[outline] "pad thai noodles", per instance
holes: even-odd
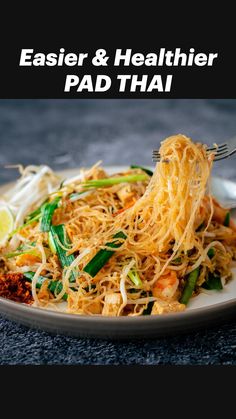
[[[6,206],[12,215],[14,224],[0,249],[0,296],[23,303],[45,308],[52,308],[82,315],[127,316],[152,315],[184,311],[191,298],[206,290],[221,290],[230,279],[232,263],[236,256],[236,228],[230,216],[230,210],[222,207],[211,194],[209,181],[214,157],[213,152],[208,153],[206,145],[198,143],[183,135],[174,135],[163,141],[159,150],[161,158],[154,171],[138,166],[132,166],[126,171],[110,175],[102,168],[100,162],[88,169],[82,169],[74,178],[62,179],[47,166],[34,166],[20,167],[21,179],[2,197],[1,206]]]

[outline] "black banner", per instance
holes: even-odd
[[[0,98],[158,98],[236,98],[236,85],[234,81],[234,67],[232,63],[233,55],[232,49],[226,45],[213,44],[209,45],[199,42],[165,42],[157,39],[156,44],[142,46],[120,45],[115,45],[111,48],[102,43],[93,47],[89,47],[80,42],[66,45],[48,42],[47,46],[37,43],[37,46],[30,38],[17,46],[3,46],[1,56]]]

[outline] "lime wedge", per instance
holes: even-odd
[[[8,238],[9,235],[13,229],[14,223],[13,215],[7,206],[1,206],[0,209],[0,245],[3,245]]]

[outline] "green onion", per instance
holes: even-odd
[[[88,188],[98,188],[110,186],[122,183],[130,183],[147,180],[147,176],[145,175],[139,174],[141,175],[130,175],[118,177],[114,177],[101,179],[95,180],[89,180],[83,183],[82,184],[83,187]]]
[[[230,212],[227,212],[226,217],[225,215],[224,226],[229,227],[230,223]]]
[[[182,260],[182,258],[180,257],[178,257],[174,259],[173,258],[172,263],[177,264],[175,265],[181,264]]]
[[[43,206],[41,213],[42,214],[41,219],[40,230],[43,232],[48,232],[50,229],[52,219],[54,211],[58,206],[58,204],[61,198],[60,197],[56,197],[52,202],[50,202]]]
[[[128,276],[134,284],[135,285],[138,287],[141,287],[142,286],[142,282],[136,270],[130,270],[128,274]]]
[[[97,287],[96,286],[95,284],[90,284],[90,288],[89,286],[84,287],[83,289],[87,292],[89,292],[90,289],[93,290]]]
[[[203,288],[209,290],[222,290],[223,288],[220,276],[212,273],[209,273],[208,275],[208,279],[200,286]]]
[[[41,288],[42,285],[44,281],[50,279],[44,276],[39,275],[38,279],[37,280],[36,286],[37,288]],[[29,271],[24,273],[24,277],[30,281],[28,282],[32,282],[32,280],[35,274],[35,272]]]
[[[56,246],[55,246],[53,238],[52,233],[50,230],[48,233],[48,244],[50,249],[53,254],[56,254],[57,252]]]
[[[40,255],[39,251],[32,249],[28,249],[28,250],[12,252],[10,252],[4,255],[6,259],[7,258],[8,259],[19,256],[26,254],[34,255],[36,256],[40,256]]]
[[[27,222],[39,215],[40,216],[42,211],[44,207],[47,203],[48,200],[45,201],[35,210],[26,216],[26,217],[25,221]]]
[[[191,297],[196,285],[197,280],[199,276],[200,271],[200,267],[198,267],[189,274],[181,297],[179,302],[186,305]]]
[[[131,165],[130,168],[133,169],[140,169],[146,173],[151,177],[153,175],[153,171],[151,171],[151,170],[138,165]]]
[[[63,286],[61,282],[57,280],[53,281],[46,277],[40,275],[37,280],[36,284],[36,288],[38,288],[40,289],[42,285],[46,280],[50,280],[49,285],[48,283],[48,288],[53,294],[61,292]],[[28,271],[30,272],[24,272],[24,277],[31,282],[35,274],[35,272]],[[65,300],[67,300],[68,296],[68,294],[66,293],[61,297]]]
[[[47,201],[46,201],[38,208],[26,216],[25,221],[26,222],[10,233],[9,238],[13,237],[13,236],[24,228],[36,221],[40,221],[39,220],[41,217],[42,212],[44,208],[47,203]]]
[[[24,228],[33,223],[34,222],[39,220],[41,216],[40,212],[39,214],[38,214],[33,218],[32,218],[28,221],[23,224],[16,229],[10,233],[9,238],[13,237],[13,236]]]
[[[215,252],[214,248],[210,248],[207,254],[210,259],[212,259],[214,257],[215,253]]]
[[[23,254],[39,254],[39,252],[35,251],[34,247],[35,249],[36,242],[34,241],[33,243],[27,244],[23,243],[18,246],[15,252],[10,252],[4,255],[6,258],[10,258],[22,255]]]
[[[131,294],[140,292],[140,290],[135,288],[131,288],[127,291],[130,293],[131,293]]]
[[[100,270],[108,261],[115,252],[115,251],[104,249],[102,249],[98,251],[98,252],[88,263],[85,267],[84,270],[86,272],[91,276],[94,277]],[[112,248],[119,248],[122,244],[123,243],[118,240],[114,240],[116,241],[106,243],[105,246]],[[121,231],[119,232],[112,237],[115,239],[121,238],[126,240],[127,236]]]
[[[66,233],[65,227],[64,224],[59,224],[61,225],[51,226],[50,228],[52,245],[55,247],[59,260],[61,264],[62,268],[67,267],[69,267],[73,262],[75,260],[74,255],[67,255],[67,251],[60,246],[60,242],[63,247],[65,247],[68,245],[69,239]],[[75,282],[77,276],[75,272],[76,271],[72,271],[70,277],[70,282]]]
[[[57,280],[53,281],[51,281],[48,286],[48,288],[56,297],[62,290],[63,286],[62,282],[61,282]],[[64,293],[62,297],[65,301],[68,299],[68,294],[66,293]]]
[[[81,195],[85,193],[87,191],[83,191],[76,193],[72,193],[69,198],[70,198],[70,201],[73,202],[81,198]]]
[[[64,183],[66,179],[63,179],[60,184],[58,190],[59,192],[63,187]]]

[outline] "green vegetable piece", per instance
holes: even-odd
[[[181,257],[178,257],[174,259],[173,258],[172,263],[173,263],[177,265],[181,263],[182,261]]]
[[[72,264],[75,259],[74,255],[67,255],[67,251],[63,248],[60,246],[60,242],[63,247],[66,247],[68,245],[69,239],[66,233],[65,227],[64,224],[53,226],[50,227],[51,237],[52,242],[54,247],[55,247],[57,255],[61,264],[62,268],[67,267],[68,267]],[[70,282],[75,282],[77,276],[74,270],[71,273],[70,278]]]
[[[49,231],[48,234],[48,244],[50,249],[53,254],[56,254],[57,252],[56,245],[55,247],[53,236],[51,231]]]
[[[28,249],[28,250],[16,252],[10,252],[6,254],[5,253],[5,257],[8,259],[19,256],[26,254],[28,254],[38,256],[39,254],[40,253],[36,250],[32,249]]]
[[[151,171],[151,170],[141,166],[137,165],[131,165],[130,168],[133,169],[140,169],[146,173],[151,177],[153,175],[153,171]]]
[[[81,198],[81,194],[82,196],[85,192],[86,194],[86,191],[82,191],[77,193],[72,193],[69,198],[70,198],[70,201],[73,202],[74,202]]]
[[[189,274],[183,291],[182,295],[180,299],[180,303],[187,305],[188,302],[191,297],[196,285],[197,280],[199,276],[200,271],[200,267],[198,267]]]
[[[42,285],[44,281],[50,279],[46,277],[40,275],[37,280],[36,286],[37,288],[41,288]],[[32,280],[35,274],[35,272],[29,271],[24,273],[24,277],[28,280],[30,281],[28,282],[32,282]]]
[[[132,294],[135,293],[140,292],[140,290],[135,288],[131,288],[127,291]]]
[[[45,205],[47,204],[48,200],[48,199],[42,203],[38,208],[26,216],[26,217],[25,221],[27,222],[39,215],[40,217],[41,215],[41,214]]]
[[[215,252],[214,248],[210,248],[207,254],[210,259],[212,259],[214,257],[215,253]]]
[[[229,227],[230,223],[230,212],[227,212],[226,217],[225,215],[224,226]]]
[[[10,252],[4,255],[6,259],[7,258],[11,258],[19,256],[25,254],[30,254],[38,256],[38,252],[35,249],[36,242],[33,242],[29,244],[28,245],[23,243],[20,245],[18,247],[15,252]]]
[[[48,285],[48,288],[54,295],[56,290],[57,294],[59,294],[60,291],[61,293],[62,287],[62,283],[59,281],[50,281]],[[47,280],[49,280],[49,278],[40,275],[37,280],[36,287],[40,289],[43,283]],[[35,274],[35,272],[28,271],[30,272],[24,272],[24,277],[30,282],[32,282],[32,280]],[[68,297],[68,295],[69,294],[65,293],[62,298],[66,301]]]
[[[209,290],[222,290],[223,288],[220,276],[212,273],[209,273],[208,278],[202,285],[202,288]]]
[[[93,290],[97,287],[96,286],[95,284],[91,284],[90,286],[91,290]],[[89,292],[89,286],[87,286],[83,288],[86,292]]]
[[[9,238],[13,237],[13,236],[24,228],[36,221],[40,221],[39,220],[41,217],[41,212],[42,212],[45,205],[46,205],[47,201],[46,201],[38,208],[29,214],[25,219],[25,223],[23,224],[13,231],[11,233],[9,236]]]
[[[38,215],[37,213],[37,215],[26,222],[10,233],[9,238],[13,237],[13,236],[24,228],[33,223],[34,222],[39,220],[41,216],[40,212]]]
[[[52,219],[54,211],[58,206],[58,204],[61,198],[60,197],[56,197],[53,201],[48,203],[43,206],[41,213],[41,217],[40,230],[43,232],[48,232],[50,229]]]
[[[142,282],[136,270],[130,270],[128,274],[128,276],[134,284],[135,285],[138,287],[141,287],[142,286]]]
[[[51,281],[48,286],[48,289],[56,296],[61,292],[63,287],[62,282],[55,280],[56,281]],[[68,295],[69,294],[65,293],[64,294],[62,297],[65,301],[68,299]]]
[[[122,183],[132,183],[140,181],[144,181],[148,179],[146,175],[139,174],[141,175],[131,175],[116,177],[107,178],[95,180],[89,180],[83,183],[82,186],[87,189],[88,188],[99,188],[106,187]]]
[[[84,268],[84,271],[88,273],[90,276],[94,277],[102,268],[108,261],[115,252],[115,251],[112,250],[102,249],[98,251],[98,252],[88,263]],[[114,240],[116,241],[106,243],[105,246],[112,248],[119,248],[122,244],[123,243],[118,240]],[[127,236],[121,231],[119,232],[112,237],[115,239],[121,238],[126,240]]]

